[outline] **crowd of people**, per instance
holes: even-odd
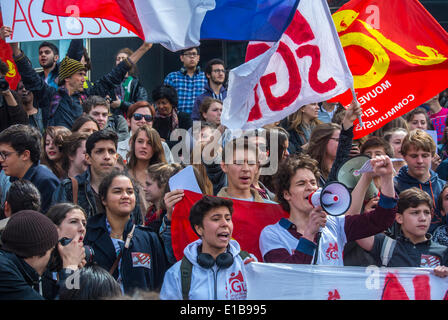
[[[356,100],[347,109],[338,103],[319,101],[304,106],[283,120],[257,129],[237,133],[220,124],[223,102],[227,95],[225,62],[219,58],[211,59],[201,72],[199,47],[179,51],[181,69],[168,75],[150,94],[138,78],[137,64],[152,47],[145,42],[136,50],[121,48],[110,72],[93,82],[86,78],[91,62],[81,40],[72,40],[66,56],[60,60],[58,47],[45,41],[39,47],[39,62],[43,70],[39,74],[16,42],[10,44],[21,80],[16,90],[1,85],[0,99],[0,196],[1,202],[0,299],[61,299],[179,299],[246,299],[247,292],[232,292],[228,283],[231,276],[241,274],[243,280],[250,262],[306,264],[343,266],[430,267],[440,278],[448,275],[448,228],[446,217],[448,210],[448,90],[440,93],[421,106],[391,121],[375,132],[358,140],[353,139],[354,122],[363,112]],[[265,227],[259,236],[261,259],[243,249],[233,237],[234,200],[276,205],[288,215],[276,223]],[[352,201],[346,214],[335,217],[309,202],[309,197],[314,191],[338,179],[338,172],[347,161],[362,155],[367,156],[374,171],[362,174],[350,189]],[[171,222],[175,206],[185,205],[183,189],[170,190],[169,179],[190,164],[203,197],[190,208],[189,223],[198,239],[185,247],[183,259],[176,259],[171,234]],[[0,61],[0,84],[5,84],[8,65]],[[1,39],[11,36],[12,28],[2,26]],[[430,129],[438,134],[435,142]]]

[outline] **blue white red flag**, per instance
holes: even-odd
[[[154,0],[60,0],[56,1],[44,0],[43,13],[59,16],[71,16],[75,5],[80,17],[105,19],[116,22],[129,30],[147,42],[160,43],[172,51],[198,46],[201,39],[277,41],[289,24],[300,0]]]

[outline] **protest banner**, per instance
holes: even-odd
[[[262,258],[259,246],[259,237],[261,232],[266,225],[277,223],[281,218],[290,216],[277,204],[261,203],[232,199],[234,211],[232,215],[232,219],[234,227],[232,238],[238,241],[242,249],[255,255],[260,261]],[[198,239],[198,237],[192,228],[189,220],[190,208],[204,196],[201,194],[184,190],[184,197],[175,207],[172,216],[171,228],[172,234],[172,245],[175,256],[177,260],[182,259],[184,248],[190,243]]]
[[[301,0],[298,6],[292,21],[282,36],[275,51],[270,49],[274,43],[260,42],[250,42],[247,48],[246,63],[232,70],[229,75],[229,87],[227,97],[224,101],[223,111],[221,120],[222,124],[231,129],[252,129],[276,122],[295,112],[304,105],[324,101],[342,93],[353,87],[353,79],[349,69],[326,1],[322,0]],[[270,51],[271,56],[257,59]],[[267,59],[267,66],[259,67]]]
[[[80,18],[78,7],[74,5],[65,7],[64,10],[69,17],[63,17],[46,14],[42,10],[44,0],[0,0],[4,25],[11,27],[14,30],[12,36],[5,41],[10,42],[17,42],[36,41],[66,39],[100,38],[123,37],[135,37],[135,34],[131,32],[114,22],[99,18]]]
[[[434,275],[432,269],[422,268],[380,268],[375,266],[363,267],[346,267],[263,263],[251,263],[246,266],[247,300],[254,300],[448,300],[448,278],[441,278]]]
[[[363,109],[363,116],[364,127],[361,127],[355,122],[354,139],[360,138],[380,128],[388,122],[421,105],[447,88],[448,70],[448,34],[417,0],[402,1],[398,0],[381,1],[377,0],[351,0],[333,14],[333,19],[341,41],[354,81],[354,88],[356,92],[358,101]],[[352,97],[350,91],[332,100],[341,102],[345,106],[349,104]]]

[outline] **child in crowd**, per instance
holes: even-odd
[[[428,231],[431,223],[431,217],[433,209],[433,202],[430,196],[425,192],[415,186],[400,193],[396,218],[397,223],[400,225],[400,235],[395,239],[390,238],[384,234],[380,234],[364,239],[358,241],[358,244],[370,253],[377,261],[377,266],[392,267],[419,267],[434,268],[434,274],[441,277],[446,277],[448,274],[448,248],[433,241]]]

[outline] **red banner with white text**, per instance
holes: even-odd
[[[358,100],[363,109],[363,129],[356,123],[354,138],[358,139],[380,128],[388,122],[408,112],[424,103],[448,87],[448,34],[417,0],[352,0],[343,6],[332,16],[354,80],[354,86]],[[348,105],[352,99],[352,94],[348,91],[346,93],[333,99],[340,102],[344,105]]]

